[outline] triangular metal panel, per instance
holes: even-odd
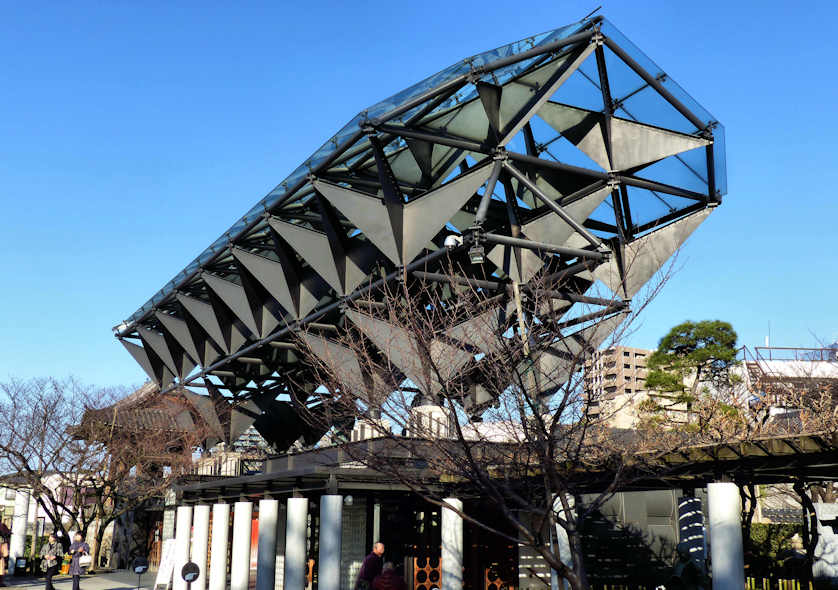
[[[421,169],[410,150],[402,150],[390,156],[388,159],[391,169],[398,181],[413,184],[417,184],[421,182],[423,178],[423,174]]]
[[[612,121],[611,133],[614,164],[616,170],[624,170],[652,162],[677,154],[708,145],[709,140],[614,117]]]
[[[255,317],[249,301],[243,287],[205,272],[200,276],[204,281],[231,310],[254,335],[260,335],[260,331]]]
[[[238,410],[237,408],[233,408],[231,412],[230,429],[230,443],[233,444],[254,422],[255,418]],[[241,404],[241,407],[255,414],[262,414],[258,406],[254,401],[251,400]]]
[[[236,247],[231,250],[235,259],[262,284],[271,296],[289,313],[298,318],[296,306],[291,292],[287,283],[282,265],[277,262],[256,254],[251,253],[241,248]]]
[[[316,180],[312,184],[319,193],[323,195],[326,199],[359,229],[364,233],[365,237],[392,261],[396,264],[400,264],[398,241],[401,236],[396,236],[390,221],[388,211],[383,199],[328,183]]]
[[[136,331],[146,347],[150,348],[161,360],[168,369],[174,374],[179,374],[178,365],[175,360],[175,356],[169,348],[165,340],[163,335],[150,329],[145,328],[141,328]]]
[[[172,315],[158,311],[154,314],[165,330],[177,341],[194,363],[201,363],[201,357],[198,353],[198,349],[192,338],[185,321]]]
[[[356,353],[350,349],[333,341],[311,334],[304,334],[302,337],[306,342],[312,352],[319,358],[333,371],[340,382],[353,393],[367,394],[363,398],[369,400],[373,397],[382,397],[386,395],[386,388],[383,381],[376,375],[372,375],[374,391],[370,392],[358,359]]]
[[[657,161],[666,157],[708,145],[709,141],[705,139],[619,118],[611,117],[612,153],[615,171],[624,170]],[[537,114],[605,170],[610,170],[603,131],[604,114],[554,102],[546,102]]]
[[[526,283],[544,266],[545,262],[536,254],[532,251],[525,248],[497,245],[489,251],[487,257],[492,263],[518,283]]]
[[[300,285],[300,292],[299,296],[300,302],[300,310],[299,317],[304,318],[314,309],[318,306],[319,300],[315,294],[313,288],[309,283],[311,281],[303,281]]]
[[[491,173],[491,166],[484,166],[478,170],[466,174],[406,204],[403,213],[403,265],[409,263],[454,215],[475,193],[480,186],[485,183]]]
[[[497,350],[500,343],[498,331],[499,327],[499,316],[500,308],[492,308],[446,330],[444,334],[455,340],[477,348],[484,353],[489,354]]]
[[[447,134],[476,141],[482,142],[486,140],[489,130],[489,121],[480,100],[477,98],[461,106],[454,112],[424,124],[428,128],[434,130],[444,130]]]
[[[360,331],[364,333],[389,360],[394,365],[414,383],[419,387],[426,386],[425,371],[416,351],[415,346],[408,332],[402,328],[368,315],[352,310],[347,310],[345,315]]]
[[[615,293],[620,294],[626,298],[632,298],[664,265],[667,261],[712,211],[711,207],[692,214],[667,226],[649,233],[625,245],[623,258],[625,289],[623,289],[623,281],[614,255],[608,262],[597,267],[593,272],[593,276],[601,281]]]
[[[225,340],[222,328],[214,311],[211,305],[207,303],[186,295],[178,294],[176,298],[186,310],[221,349],[225,353],[230,354],[231,350]]]
[[[564,338],[538,354],[533,369],[536,373],[540,393],[553,390],[565,384],[575,372],[582,370],[587,353],[597,349],[617,328],[626,319],[626,314],[620,313],[584,328]]]
[[[435,338],[430,344],[430,354],[432,361],[440,375],[446,381],[456,377],[462,367],[469,362],[474,359],[474,354],[465,350],[450,345]],[[442,387],[437,378],[436,372],[431,370],[431,379],[435,390],[431,392],[434,393]]]
[[[331,287],[344,296],[362,281],[365,274],[349,257],[344,257],[344,271],[346,286],[342,281],[326,234],[271,218],[269,223]],[[305,314],[301,310],[301,316]]]
[[[160,384],[160,381],[157,376],[150,360],[144,348],[123,339],[119,339],[122,344],[153,382]]]
[[[560,246],[564,246],[575,230],[555,213],[551,212],[522,226],[522,230],[525,236],[532,240]],[[580,224],[584,222],[611,192],[610,187],[605,187],[564,207],[564,211]]]

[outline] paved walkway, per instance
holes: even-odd
[[[138,577],[129,570],[119,570],[112,573],[104,573],[82,576],[80,583],[81,590],[137,590]],[[45,578],[24,577],[18,578],[6,576],[5,580],[8,585],[16,589],[43,589],[45,585]],[[66,575],[53,577],[53,584],[57,590],[70,590],[72,586],[72,578]],[[141,590],[150,590],[154,582],[156,572],[150,571],[143,575]]]

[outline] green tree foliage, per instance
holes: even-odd
[[[676,402],[689,402],[695,399],[701,383],[712,383],[717,386],[730,383],[729,369],[736,364],[736,350],[737,336],[730,323],[717,320],[705,320],[697,322],[687,321],[672,328],[669,333],[660,340],[658,348],[648,359],[646,385],[649,390],[670,394]],[[688,388],[686,384],[691,381],[692,385]]]

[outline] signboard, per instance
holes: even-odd
[[[174,570],[175,558],[175,539],[168,539],[163,542],[160,562],[155,581],[154,588],[160,585],[167,587],[171,581]]]

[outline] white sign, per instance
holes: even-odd
[[[175,560],[175,539],[168,539],[163,541],[160,562],[155,581],[155,589],[159,584],[167,587],[171,581],[174,570]]]

